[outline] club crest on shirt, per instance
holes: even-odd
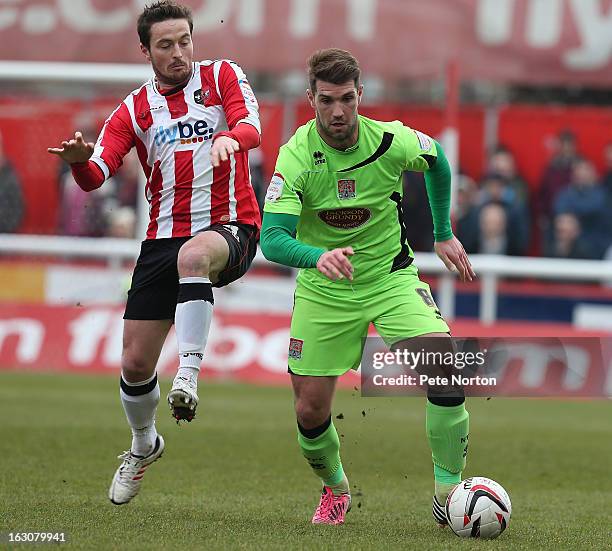
[[[301,359],[302,355],[303,345],[304,341],[300,339],[290,338],[288,356],[292,359],[297,360]]]
[[[208,89],[200,89],[195,91],[194,94],[194,102],[201,105],[204,105],[206,101],[210,96],[210,89],[206,88]]]
[[[342,179],[337,181],[338,191],[338,198],[341,200],[356,198],[356,185],[355,180],[349,179]]]

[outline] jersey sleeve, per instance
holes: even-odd
[[[435,165],[437,158],[437,151],[435,141],[427,135],[417,130],[402,125],[401,130],[401,134],[403,139],[405,152],[406,153],[404,170],[419,172],[425,172]]]
[[[280,150],[273,176],[267,190],[264,209],[264,212],[300,215],[302,210],[303,182],[303,172],[292,154],[287,148],[287,146],[283,146]]]
[[[121,165],[125,156],[135,144],[135,136],[129,112],[125,103],[122,103],[109,117],[105,122],[94,148],[94,152],[90,160],[98,166],[102,172],[105,180],[114,175]]]
[[[230,61],[224,60],[216,62],[215,70],[215,74],[217,86],[217,91],[220,97],[229,129],[231,130],[238,124],[242,122],[250,124],[261,134],[261,127],[259,117],[258,103],[245,74],[239,65]]]

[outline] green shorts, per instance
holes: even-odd
[[[296,288],[290,335],[288,366],[291,372],[298,375],[327,376],[337,376],[359,367],[369,324],[373,325],[388,346],[400,340],[430,333],[448,333],[449,329],[433,299],[428,285],[419,279],[417,269],[412,266],[389,274],[382,279],[368,284],[339,284],[332,287],[321,287],[307,280],[299,282]]]

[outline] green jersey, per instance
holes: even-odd
[[[266,195],[265,212],[295,215],[299,216],[296,239],[304,244],[329,250],[336,248],[352,246],[355,254],[351,257],[355,282],[369,281],[407,266],[412,262],[413,254],[407,242],[401,206],[402,192],[402,175],[404,171],[425,171],[436,163],[437,151],[434,140],[422,133],[405,126],[400,121],[380,122],[359,115],[359,138],[354,146],[344,151],[335,149],[325,143],[318,133],[314,119],[299,128],[291,139],[280,149],[274,174]],[[332,282],[316,269],[302,269],[297,281],[305,278],[318,285],[349,284],[347,280]]]

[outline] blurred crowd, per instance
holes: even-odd
[[[592,161],[583,157],[577,149],[575,136],[569,131],[563,131],[556,137],[555,152],[544,170],[538,186],[530,188],[517,169],[516,161],[511,151],[500,145],[488,157],[484,175],[478,183],[466,175],[460,175],[456,183],[456,205],[454,213],[454,230],[468,253],[495,254],[520,256],[536,254],[548,257],[580,259],[595,259],[612,258],[612,142],[604,148],[605,172],[599,175]],[[432,223],[422,177],[408,172],[405,176],[405,210],[410,242],[416,250],[431,250],[433,243],[431,237]]]
[[[590,259],[612,258],[612,141],[604,148],[605,170],[600,175],[591,161],[580,154],[575,137],[570,131],[563,131],[556,137],[555,150],[536,186],[529,186],[517,169],[516,160],[509,149],[499,145],[488,157],[483,177],[477,182],[462,173],[455,182],[454,230],[469,254],[536,255],[561,258]],[[89,193],[83,192],[74,181],[69,166],[62,163],[58,165],[57,180],[59,203],[57,222],[57,234],[72,236],[133,238],[137,236],[137,217],[139,197],[142,193],[141,168],[136,154],[132,150],[116,174],[99,189]],[[431,251],[433,247],[433,225],[422,173],[405,173],[403,207],[410,245],[417,251]],[[0,233],[11,233],[19,230],[26,208],[18,174],[5,154],[0,134]],[[258,202],[262,209],[266,186],[261,150],[257,149],[250,152],[251,177]],[[95,138],[94,126],[83,122],[84,137],[92,142]]]

